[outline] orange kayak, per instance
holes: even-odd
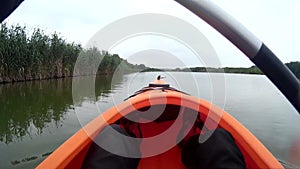
[[[189,95],[171,88],[161,80],[158,80],[125,101],[111,108],[93,120],[76,133],[58,148],[36,168],[38,169],[51,168],[68,168],[73,169],[80,168],[92,141],[105,126],[113,123],[125,115],[135,112],[140,111],[144,113],[151,113],[160,109],[162,110],[162,114],[153,122],[140,123],[143,136],[147,137],[156,135],[166,130],[175,119],[181,109],[197,111],[200,115],[201,120],[204,120],[206,129],[222,128],[230,132],[239,148],[244,156],[247,168],[284,168],[278,161],[258,139],[253,134],[234,118],[226,112],[207,101]],[[154,168],[164,168],[183,169],[185,168],[181,162],[181,151],[179,147],[175,145],[167,150],[156,155],[152,155],[142,158],[139,164],[139,169]],[[147,153],[149,147],[141,150],[142,153]],[[175,139],[170,135],[170,142]]]

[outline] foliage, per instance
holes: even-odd
[[[300,62],[296,61],[298,62],[291,62],[286,64],[286,65],[295,75],[299,80],[300,78]]]
[[[142,72],[159,72],[164,71],[164,70],[156,68],[145,68],[147,69],[143,69]]]
[[[183,69],[177,68],[170,71],[175,71],[194,72],[205,72],[226,73],[231,73],[250,74],[263,74],[263,73],[258,67],[254,66],[247,68],[233,68],[229,67],[221,68],[200,67],[185,68]],[[299,80],[300,78],[300,62],[291,62],[285,64],[294,74]]]
[[[74,63],[78,54],[81,50],[81,46],[73,43],[68,43],[55,32],[50,36],[46,35],[41,29],[37,28],[33,30],[31,36],[28,36],[26,28],[18,25],[9,27],[5,24],[1,24],[0,35],[0,82],[9,82],[30,80],[56,78],[70,76],[71,74]]]
[[[74,75],[88,75],[96,73],[99,74],[112,74],[117,67],[121,67],[123,71],[127,72],[140,70],[146,67],[143,65],[133,65],[122,59],[117,54],[110,54],[105,51],[100,51],[96,48],[84,49],[78,44],[68,42],[59,36],[56,32],[51,35],[47,35],[39,28],[34,29],[29,37],[26,27],[22,27],[18,25],[9,27],[5,24],[1,24],[0,35],[0,83],[20,81],[37,80],[73,76],[74,66],[78,57],[78,56],[83,57],[80,67],[82,68],[76,72],[76,70]],[[99,66],[90,67],[95,63],[101,59],[101,64]]]
[[[224,72],[227,73],[236,73],[251,74],[263,74],[259,68],[255,66],[251,66],[253,67],[245,68],[227,68],[229,67],[224,68]]]
[[[18,25],[9,27],[3,22],[0,29],[0,83],[20,81],[36,80],[65,77],[70,76],[76,76],[96,74],[111,74],[116,71],[121,72],[150,71],[162,71],[154,68],[149,68],[142,64],[138,65],[134,65],[121,58],[116,54],[110,54],[106,51],[100,51],[96,48],[84,49],[78,44],[68,42],[59,36],[56,32],[49,36],[44,33],[44,31],[38,28],[34,29],[29,37],[26,27],[22,27]],[[195,67],[182,69],[178,68],[166,71],[208,72],[242,73],[251,74],[264,74],[255,66],[248,68],[231,68],[227,67],[223,68]],[[289,69],[300,79],[300,62],[291,62],[286,64]],[[78,57],[82,58],[78,70],[73,70]],[[101,61],[99,65],[95,64]]]
[[[222,68],[202,67],[198,67],[186,68],[183,69],[177,68],[172,71],[176,71],[193,72],[204,72],[221,73],[237,73],[254,74],[262,74],[262,72],[255,66],[253,66],[249,68],[232,68],[228,67]]]

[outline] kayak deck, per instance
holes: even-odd
[[[147,114],[156,112],[155,110],[164,108],[163,112],[155,121],[147,123],[141,123],[141,128],[143,133],[143,137],[149,137],[165,131],[173,122],[178,115],[180,109],[184,107],[185,109],[199,112],[201,120],[205,122],[205,126],[209,129],[222,128],[230,132],[244,156],[246,162],[247,168],[284,168],[276,159],[262,144],[257,138],[240,123],[227,113],[219,108],[204,100],[175,91],[168,91],[154,90],[142,93],[123,102],[108,110],[88,124],[70,138],[36,168],[80,168],[83,160],[92,141],[91,138],[94,138],[100,132],[102,128],[109,124],[114,123],[124,115],[127,115],[135,113],[140,113],[142,117],[147,119]],[[178,146],[174,146],[167,151],[155,156],[143,158],[139,164],[139,168],[185,168],[181,162],[180,150]],[[143,155],[153,147],[143,148],[144,140],[141,144],[141,151]],[[171,134],[169,139],[175,143],[177,135],[177,133]],[[159,143],[154,143],[153,146],[159,146]]]

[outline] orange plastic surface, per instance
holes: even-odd
[[[186,95],[178,92],[166,90],[165,92],[158,90],[154,90],[143,93],[131,98],[108,110],[98,117],[93,120],[70,138],[56,150],[36,168],[38,169],[51,168],[80,168],[83,160],[91,142],[91,138],[94,138],[104,126],[117,120],[122,116],[141,108],[153,105],[168,104],[176,105],[186,107],[201,112],[201,118],[205,120],[208,128],[213,127],[216,125],[230,132],[244,155],[246,160],[247,168],[283,168],[281,164],[276,159],[263,145],[256,137],[241,124],[226,112],[206,101],[195,97]],[[186,168],[181,164],[180,157],[180,150],[177,146],[160,155],[142,159],[139,165],[139,169],[154,168]],[[151,133],[151,126],[142,124],[142,131],[146,133]],[[217,123],[219,119],[221,119],[219,123]],[[162,127],[164,126],[162,125],[157,128]]]

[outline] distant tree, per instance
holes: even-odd
[[[286,65],[295,75],[299,80],[300,78],[300,62],[297,61],[295,62],[286,63]]]

